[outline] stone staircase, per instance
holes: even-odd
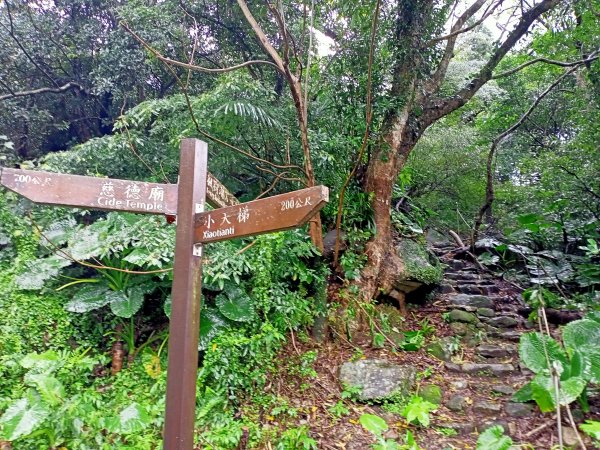
[[[449,251],[452,247],[436,247],[436,252],[447,266],[443,282],[435,299],[435,304],[442,312],[444,323],[439,331],[442,336],[439,341],[428,348],[429,352],[444,361],[441,375],[445,388],[442,402],[436,422],[436,426],[455,430],[456,436],[447,437],[427,448],[471,448],[479,433],[493,425],[500,424],[512,438],[515,443],[531,443],[537,448],[551,448],[552,432],[547,429],[545,433],[530,433],[551,417],[541,415],[535,405],[511,402],[511,396],[531,378],[531,372],[519,364],[518,343],[521,334],[530,331],[533,325],[520,316],[516,311],[522,304],[519,293],[510,285],[492,274],[482,273],[473,262],[457,258]]]

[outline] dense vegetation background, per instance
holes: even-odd
[[[536,287],[532,305],[598,311],[600,207],[600,3],[596,0],[521,2],[413,0],[346,2],[142,1],[10,1],[0,3],[0,165],[135,180],[176,183],[180,139],[193,136],[209,142],[211,171],[242,201],[317,184],[329,185],[333,200],[309,229],[211,245],[205,261],[197,418],[200,445],[207,448],[235,448],[242,439],[257,447],[271,441],[280,448],[311,448],[306,430],[261,429],[259,418],[238,409],[250,398],[259,408],[277,405],[276,395],[259,395],[268,379],[268,366],[288,337],[328,339],[327,321],[353,320],[373,298],[383,300],[407,277],[433,284],[440,272],[422,273],[408,262],[396,242],[410,239],[423,245],[425,230],[454,230],[471,244],[480,238],[479,262],[525,288]],[[0,439],[14,442],[15,448],[158,448],[163,421],[167,339],[174,229],[164,218],[38,207],[3,189],[0,198]],[[342,237],[344,252],[337,253],[336,236]],[[340,293],[328,304],[328,288]]]

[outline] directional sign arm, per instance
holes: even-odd
[[[304,224],[328,202],[328,188],[324,186],[317,186],[305,189],[237,205],[197,214],[195,220],[195,242],[206,243],[244,237],[294,228]]]
[[[125,211],[149,214],[176,214],[177,202],[177,185],[171,184],[150,183],[128,180],[61,174],[49,172],[4,168],[0,176],[0,184],[36,203],[73,207],[114,211]]]

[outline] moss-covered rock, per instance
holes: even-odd
[[[393,284],[396,290],[407,293],[412,291],[422,285],[434,285],[440,283],[443,278],[443,267],[435,257],[428,254],[425,244],[409,239],[399,241],[396,247],[396,251],[403,261],[404,265],[404,269],[402,273],[398,274]]]

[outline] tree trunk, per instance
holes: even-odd
[[[372,197],[372,206],[376,230],[374,238],[367,244],[366,253],[368,257],[367,265],[363,271],[359,285],[361,296],[364,301],[375,297],[378,292],[389,293],[393,288],[392,283],[393,277],[404,270],[404,265],[402,260],[395,250],[393,239],[391,216],[391,206],[393,187],[410,151],[414,145],[410,140],[412,136],[408,122],[409,112],[411,105],[408,101],[399,117],[389,120],[382,137],[373,152],[368,166],[365,189]]]

